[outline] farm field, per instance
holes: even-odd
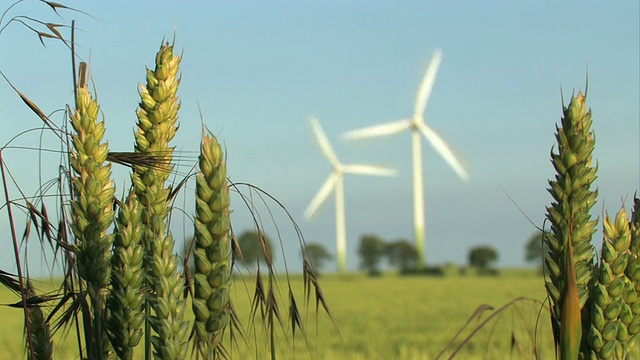
[[[321,309],[316,323],[315,301],[312,297],[309,309],[303,307],[303,283],[300,275],[292,275],[290,279],[305,321],[306,341],[298,330],[293,342],[287,321],[288,301],[280,302],[280,311],[287,335],[280,329],[276,330],[277,342],[277,355],[279,359],[434,359],[472,315],[480,305],[491,305],[495,310],[484,312],[480,318],[474,318],[453,345],[458,346],[472,329],[505,304],[519,297],[526,297],[536,301],[522,301],[488,323],[456,356],[461,359],[493,359],[500,358],[529,359],[534,358],[533,340],[540,303],[546,297],[542,277],[531,270],[505,270],[497,277],[463,276],[433,277],[401,277],[394,274],[386,274],[377,278],[369,278],[362,274],[328,275],[320,277],[320,284],[335,321],[335,326]],[[250,299],[246,291],[253,291],[254,279],[236,280],[232,289],[235,305],[244,328],[246,342],[238,335],[238,345],[230,347],[232,359],[269,358],[268,341],[260,326],[252,328],[248,326]],[[2,339],[0,359],[23,358],[22,310],[2,306],[0,310]],[[537,350],[540,358],[553,358],[553,351],[548,310],[540,312],[537,333]],[[62,343],[55,343],[55,359],[73,359],[77,357],[77,348],[71,338]],[[17,301],[16,296],[3,288],[0,292],[0,302],[5,304]],[[284,295],[288,294],[285,278],[278,278],[279,290]],[[445,360],[452,353],[452,349],[444,353]],[[40,283],[40,288],[46,288],[45,283]]]

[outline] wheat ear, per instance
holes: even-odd
[[[135,166],[132,178],[136,194],[142,207],[143,241],[145,248],[145,263],[146,281],[150,291],[147,297],[147,302],[153,313],[147,308],[148,324],[155,334],[150,340],[153,346],[155,357],[163,359],[184,359],[187,353],[188,327],[184,320],[185,301],[182,297],[183,282],[178,271],[178,259],[173,252],[174,240],[167,230],[166,222],[169,211],[169,198],[170,190],[164,186],[172,169],[171,164],[173,149],[167,146],[177,131],[178,110],[180,105],[176,95],[180,80],[178,76],[180,58],[173,53],[173,45],[166,43],[161,46],[156,56],[154,71],[147,68],[146,85],[141,86],[140,92],[141,100],[137,111],[138,129],[135,135],[135,151],[143,155],[161,157],[165,160],[155,167]],[[147,354],[149,352],[149,341],[145,340]],[[150,335],[147,327],[146,334]]]
[[[552,325],[554,332],[554,339],[563,359],[577,359],[582,343],[582,310],[589,296],[589,287],[592,276],[594,250],[590,242],[598,220],[591,220],[589,212],[596,201],[597,191],[589,189],[596,178],[596,168],[591,166],[592,157],[595,141],[591,129],[591,112],[587,110],[584,96],[579,92],[564,109],[561,121],[561,127],[557,127],[556,139],[558,144],[557,153],[551,153],[552,163],[557,173],[554,180],[549,181],[549,191],[553,198],[551,206],[547,208],[547,216],[551,224],[551,233],[544,239],[550,250],[545,257],[545,267],[549,276],[545,280],[546,288],[551,300]]]
[[[197,174],[196,183],[195,253],[195,292],[192,306],[195,316],[195,328],[198,341],[198,349],[204,358],[212,358],[221,338],[222,332],[229,322],[230,314],[230,299],[229,295],[231,268],[231,255],[229,205],[229,189],[226,179],[226,167],[221,146],[213,135],[203,134],[200,150],[199,163],[200,173]]]
[[[119,208],[116,226],[116,235],[114,245],[114,254],[112,260],[111,292],[106,304],[109,310],[108,327],[111,343],[119,358],[127,360],[133,359],[134,349],[138,344],[142,336],[142,330],[144,322],[144,295],[143,291],[144,275],[143,263],[144,249],[142,242],[142,227],[139,203],[134,193],[130,193],[127,199]]]
[[[98,121],[99,109],[96,99],[92,97],[84,83],[77,87],[76,108],[70,118],[72,126],[75,132],[72,136],[73,149],[69,160],[74,173],[72,177],[74,196],[71,202],[72,216],[72,230],[77,240],[76,251],[79,276],[87,282],[87,290],[92,302],[93,314],[93,341],[96,347],[90,346],[89,350],[91,358],[102,358],[105,354],[103,339],[105,335],[102,323],[104,316],[104,291],[110,282],[113,235],[106,232],[112,224],[114,217],[113,205],[114,185],[112,181],[110,164],[106,162],[108,151],[108,144],[102,141],[105,130],[104,121]]]
[[[637,299],[633,285],[625,273],[630,258],[631,232],[629,220],[627,213],[623,206],[617,214],[615,220],[607,216],[603,219],[604,235],[601,256],[595,283],[592,294],[591,309],[591,326],[589,332],[589,342],[592,351],[591,356],[595,359],[625,359],[630,350],[628,341],[630,336],[628,327],[634,318],[631,308]]]
[[[626,325],[628,333],[630,337],[624,347],[630,350],[637,349],[640,342],[640,198],[634,198],[634,206],[629,226],[631,235],[631,242],[629,248],[627,266],[625,272],[627,281],[623,290],[623,298],[626,304],[631,310],[631,320],[627,325],[623,315],[621,318]],[[625,310],[625,316],[629,316]]]
[[[42,307],[38,306],[32,306],[28,308],[29,314],[30,328],[32,335],[32,340],[34,360],[49,360],[53,359],[53,342],[50,327]],[[31,283],[27,280],[27,291],[30,297],[36,295]]]

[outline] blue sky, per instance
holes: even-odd
[[[358,237],[369,232],[388,240],[412,239],[410,135],[406,133],[382,139],[347,142],[340,137],[346,131],[411,116],[417,88],[433,50],[442,49],[444,56],[425,114],[425,121],[448,142],[466,165],[472,181],[465,183],[423,141],[427,237],[427,263],[465,262],[468,248],[484,243],[495,247],[500,253],[500,266],[523,265],[524,243],[535,230],[501,190],[502,186],[535,223],[541,226],[550,197],[546,191],[547,180],[554,175],[549,158],[556,123],[560,121],[563,89],[566,102],[573,91],[584,88],[587,69],[589,76],[588,104],[593,110],[600,197],[593,214],[616,213],[625,198],[627,207],[640,185],[639,3],[635,2],[467,2],[395,1],[367,2],[191,2],[180,7],[169,1],[141,2],[64,2],[96,17],[61,11],[62,19],[32,0],[17,6],[12,15],[27,14],[54,22],[78,21],[77,51],[90,65],[107,126],[107,138],[113,151],[132,150],[138,84],[144,82],[144,66],[150,66],[163,37],[170,40],[176,28],[176,48],[183,50],[180,129],[174,143],[188,161],[195,161],[200,133],[199,105],[206,124],[227,147],[229,175],[234,181],[256,184],[283,203],[301,228],[306,241],[322,243],[335,254],[334,206],[332,197],[310,223],[302,218],[302,213],[331,170],[315,142],[308,121],[312,115],[319,119],[341,162],[386,165],[400,171],[397,179],[345,176],[348,255],[348,267],[356,270]],[[69,54],[66,49],[50,40],[44,50],[32,34],[15,25],[0,35],[0,68],[17,87],[49,113],[72,102]],[[41,125],[5,83],[0,84],[1,144],[20,131]],[[275,239],[279,230],[289,267],[299,268],[299,252],[291,222],[270,203],[278,229],[273,225],[266,208],[259,209],[268,234]],[[38,182],[26,178],[37,171],[37,152],[11,150],[3,154],[29,194],[34,194]],[[234,202],[233,224],[237,232],[250,228],[251,222],[238,196]],[[173,223],[176,239],[192,231],[178,219]],[[23,146],[37,144],[41,134],[35,132],[18,140]],[[126,170],[115,171],[119,192],[126,187]],[[0,267],[8,268],[12,262],[9,255],[0,256]],[[55,165],[42,174],[44,179],[54,177]],[[193,214],[193,205],[185,200],[185,211]],[[3,216],[2,232],[9,231]]]

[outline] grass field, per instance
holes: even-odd
[[[543,279],[532,270],[508,270],[495,277],[461,276],[437,277],[400,277],[392,273],[374,279],[358,274],[341,276],[329,275],[320,278],[320,284],[331,310],[336,326],[321,310],[316,323],[314,300],[307,310],[301,309],[305,318],[306,342],[298,331],[293,341],[281,331],[277,332],[277,356],[281,359],[434,359],[472,315],[478,307],[485,304],[492,306],[495,310],[484,312],[480,319],[475,318],[453,344],[458,346],[472,329],[502,306],[519,297],[525,297],[537,300],[519,302],[488,323],[456,356],[461,359],[535,359],[533,343],[540,303],[545,297]],[[246,286],[239,280],[234,285],[234,302],[245,330],[246,340],[238,339],[238,345],[231,348],[231,356],[237,359],[268,358],[268,341],[261,329],[254,332],[248,324],[250,301],[246,288],[253,289],[253,280],[246,280]],[[23,358],[22,313],[20,309],[1,307],[0,311],[2,340],[0,359]],[[540,358],[554,358],[548,311],[541,311],[537,331],[537,350]],[[76,359],[77,355],[76,343],[69,339],[62,344],[56,343],[55,359]],[[290,280],[298,298],[303,299],[302,277],[293,275]],[[0,301],[4,304],[17,301],[17,297],[3,289],[0,293]],[[287,322],[288,303],[283,301],[280,310],[288,335],[290,326]],[[280,291],[286,296],[286,284],[280,279]],[[444,360],[451,354],[451,350],[444,353]]]

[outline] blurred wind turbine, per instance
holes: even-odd
[[[352,131],[346,133],[344,137],[348,139],[357,139],[391,135],[409,129],[412,133],[413,181],[414,203],[414,226],[416,246],[419,254],[419,266],[424,265],[425,241],[425,224],[421,150],[421,136],[424,135],[431,145],[458,175],[463,180],[469,180],[469,176],[459,161],[441,137],[424,122],[424,113],[429,96],[433,87],[437,71],[442,58],[442,51],[436,51],[427,69],[417,92],[414,113],[411,119],[405,119]]]
[[[388,176],[395,176],[396,171],[391,169],[369,165],[355,164],[344,164],[340,163],[317,119],[311,118],[310,122],[313,132],[322,152],[329,161],[333,167],[333,171],[317,193],[305,211],[304,215],[308,220],[313,216],[321,205],[329,196],[332,190],[335,190],[336,222],[336,241],[338,269],[340,273],[344,273],[346,266],[346,235],[345,222],[343,173],[367,175]]]

